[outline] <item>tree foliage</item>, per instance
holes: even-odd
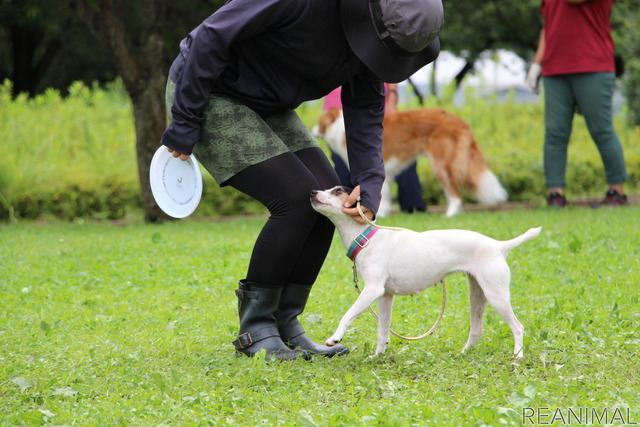
[[[88,36],[86,27],[78,17],[73,2],[65,0],[57,0],[54,8],[48,0],[3,0],[0,4],[0,80],[8,79],[12,81],[14,94],[25,93],[34,96],[50,87],[66,90],[74,80],[107,82],[114,79],[116,74],[106,51],[93,38]]]
[[[117,66],[104,36],[99,27],[106,25],[108,15],[102,11],[107,7],[119,14],[117,18],[122,21],[122,27],[132,42],[131,49],[135,54],[144,53],[144,34],[152,28],[157,29],[161,36],[163,73],[177,53],[179,41],[194,27],[222,4],[224,0],[200,0],[193,2],[177,2],[168,0],[138,1],[60,0],[0,0],[0,80],[8,79],[12,81],[15,94],[26,93],[33,96],[51,87],[65,93],[72,82],[80,80],[88,84],[95,82],[103,83],[114,80],[118,75]],[[151,4],[156,11],[149,10]]]
[[[531,49],[535,50],[541,25],[541,20],[539,10],[541,0],[495,1],[469,0],[462,1],[452,0],[444,0],[443,4],[445,11],[445,25],[441,35],[443,49],[453,52],[471,61],[477,59],[480,53],[486,50],[503,49],[508,49],[525,58],[530,55]]]

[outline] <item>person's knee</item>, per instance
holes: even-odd
[[[283,191],[278,199],[268,208],[272,216],[285,217],[302,225],[307,223],[309,227],[316,221],[317,214],[311,206],[310,199],[311,190],[317,189],[319,184],[316,182],[303,182],[306,180],[301,180],[294,186]]]
[[[619,150],[619,141],[616,135],[613,126],[609,127],[601,127],[593,129],[590,132],[593,140],[597,147],[601,150]]]

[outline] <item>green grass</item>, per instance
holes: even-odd
[[[25,223],[0,228],[0,425],[194,425],[371,426],[521,424],[523,408],[585,408],[630,410],[631,421],[640,422],[638,390],[640,312],[638,308],[639,227],[640,207],[615,209],[568,208],[559,212],[545,209],[493,213],[474,212],[447,219],[440,215],[396,215],[379,223],[416,229],[469,228],[499,239],[508,239],[534,226],[544,226],[541,236],[511,252],[513,308],[526,329],[524,360],[515,363],[511,355],[513,344],[508,328],[493,309],[486,310],[484,336],[471,352],[461,355],[468,328],[467,291],[463,274],[449,276],[445,318],[433,336],[409,343],[393,337],[385,355],[374,358],[376,326],[372,316],[365,312],[348,331],[344,342],[353,352],[342,358],[284,363],[235,357],[231,344],[238,326],[234,288],[244,274],[253,242],[263,223],[263,218],[215,222],[188,220],[161,225],[91,223],[43,224]],[[317,341],[328,337],[356,296],[351,279],[351,266],[337,237],[301,321]],[[441,291],[432,287],[420,296],[396,298],[392,328],[403,334],[417,335],[432,325],[440,306]]]

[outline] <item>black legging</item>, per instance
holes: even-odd
[[[270,216],[259,235],[254,246],[246,277],[247,281],[269,286],[280,287],[287,284],[312,285],[315,281],[329,249],[333,236],[334,226],[327,218],[313,210],[310,203],[311,190],[326,189],[340,184],[338,177],[323,151],[319,148],[308,148],[292,153],[286,153],[252,166],[235,175],[225,183],[261,202],[270,211]]]

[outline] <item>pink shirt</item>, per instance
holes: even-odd
[[[323,112],[329,109],[334,107],[338,108],[342,108],[341,99],[341,86],[332,91],[324,97]]]
[[[334,107],[338,108],[342,108],[341,99],[341,87],[338,87],[325,96],[323,106],[323,113],[329,109]],[[384,83],[386,93],[388,93],[389,88],[387,83]]]
[[[614,0],[590,0],[584,3],[574,4],[569,3],[565,0],[542,0],[542,14],[544,18],[545,46],[542,68],[542,75],[546,76],[562,74],[597,72],[615,72],[614,55],[614,45],[611,35],[611,27],[610,18]]]

